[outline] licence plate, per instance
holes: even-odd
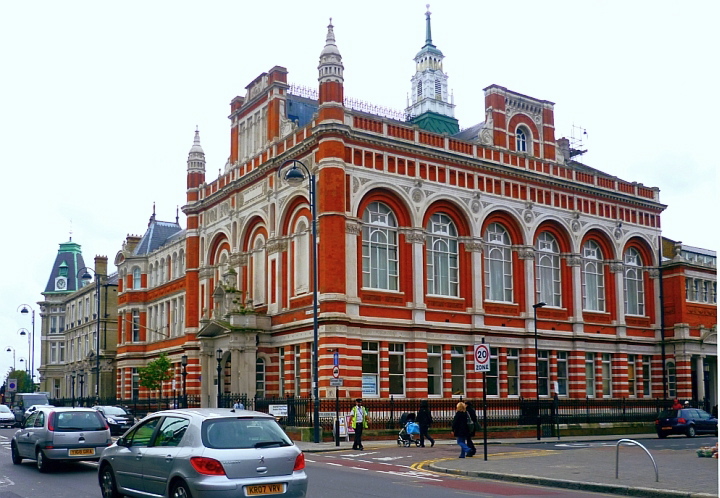
[[[269,484],[264,484],[245,486],[246,496],[255,496],[273,494],[284,493],[284,483],[271,483]]]
[[[95,449],[93,448],[79,448],[77,449],[70,449],[68,453],[70,457],[71,456],[88,456],[95,455]]]
[[[662,430],[672,430],[672,427],[662,427]]]

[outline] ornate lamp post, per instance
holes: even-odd
[[[540,302],[533,304],[534,324],[534,339],[536,367],[535,375],[536,379],[536,401],[537,423],[537,440],[541,440],[541,416],[540,411],[539,388],[539,362],[538,339],[537,314],[537,309],[546,306],[546,302]]]
[[[216,349],[217,371],[217,407],[220,408],[221,406],[221,380],[222,382],[221,376],[222,368],[221,364],[223,351],[220,349]]]
[[[80,393],[79,398],[82,399],[84,394],[84,374],[85,374],[83,369],[81,369],[78,374],[79,381],[80,385]]]
[[[30,338],[29,357],[28,364],[30,375],[30,379],[34,387],[34,340],[35,318],[35,310],[30,305],[26,304],[21,304],[18,308],[21,314],[31,314],[31,330],[32,330]]]
[[[13,371],[17,370],[16,369],[16,353],[14,348],[12,347],[7,347],[6,352],[12,352],[13,356]]]
[[[75,406],[75,383],[76,375],[74,371],[73,371],[70,376],[71,380],[71,387],[72,405],[73,409]]]
[[[317,243],[317,216],[316,183],[315,175],[300,161],[292,159],[283,163],[278,170],[278,175],[291,185],[298,185],[307,179],[311,209],[312,221],[312,257],[313,279],[313,347],[312,370],[312,393],[314,400],[313,432],[315,444],[320,442],[320,433],[319,410],[320,406],[319,395],[318,349],[319,343],[318,316],[318,266]],[[282,169],[290,165],[285,174],[281,175]]]
[[[183,403],[183,408],[188,408],[186,383],[187,373],[188,355],[182,355],[181,359],[182,371],[181,376],[182,374],[182,381]]]
[[[91,268],[83,267],[78,272],[78,277],[82,271],[83,273],[81,277],[86,286],[88,285],[92,279],[90,272],[94,273],[95,279],[96,315],[96,328],[95,375],[96,382],[95,389],[95,396],[97,401],[99,402],[100,369],[100,304],[100,275],[98,275],[96,271]]]

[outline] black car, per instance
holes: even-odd
[[[710,414],[701,409],[691,408],[684,408],[682,409],[669,409],[661,412],[655,422],[656,430],[658,437],[664,438],[672,434],[681,434],[689,437],[693,437],[697,434],[707,433],[711,434],[718,435],[718,420]]]
[[[123,408],[119,406],[94,406],[93,408],[102,414],[106,419],[112,435],[121,435],[135,423],[135,418]]]

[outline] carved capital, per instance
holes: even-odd
[[[362,231],[362,227],[359,222],[351,221],[346,221],[346,233],[348,234],[355,235],[359,235]]]
[[[515,249],[517,252],[519,259],[524,260],[530,260],[535,258],[535,253],[534,249],[530,246],[516,246]]]
[[[272,239],[268,241],[266,245],[266,249],[268,254],[272,254],[278,252],[287,251],[287,240],[281,239],[275,238],[277,239]]]
[[[622,262],[618,261],[613,261],[609,263],[609,266],[611,273],[622,273],[624,269],[624,266]]]
[[[405,232],[404,234],[408,243],[419,244],[424,244],[425,242],[425,236],[423,233],[419,232]]]
[[[249,257],[247,253],[238,253],[237,263],[239,267],[243,267],[247,266]]]
[[[648,273],[649,277],[655,279],[659,278],[660,274],[659,270],[656,268],[650,268],[648,271]]]
[[[581,266],[582,260],[582,258],[577,254],[570,254],[566,256],[566,262],[569,267],[577,267]]]

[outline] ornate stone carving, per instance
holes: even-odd
[[[648,268],[648,273],[649,277],[655,279],[659,278],[660,274],[659,270],[656,268],[650,268],[649,270]]]
[[[531,224],[535,217],[534,213],[530,209],[526,209],[523,214],[523,218],[527,225]]]
[[[421,189],[417,188],[413,190],[411,195],[413,202],[418,203],[420,203],[423,199],[424,195]]]
[[[287,251],[287,240],[283,239],[275,238],[277,239],[272,239],[267,242],[266,246],[266,250],[268,254],[272,254],[278,252]]]
[[[353,189],[353,193],[357,193],[360,187],[360,183],[357,177],[354,177],[352,181]]]
[[[530,246],[517,246],[517,252],[519,259],[524,260],[530,260],[535,258],[535,253],[534,249]]]
[[[481,202],[477,199],[472,201],[470,206],[471,210],[474,214],[478,214],[481,208]]]
[[[464,246],[466,251],[469,252],[477,252],[482,253],[482,250],[483,246],[482,242],[476,241],[468,241],[470,242],[465,242]]]
[[[572,231],[577,233],[580,229],[581,228],[581,224],[577,219],[573,219],[575,220],[572,220],[570,226]]]
[[[609,263],[610,272],[615,273],[622,273],[624,269],[624,265],[622,262],[618,261],[613,261]]]
[[[494,126],[491,108],[487,108],[485,122],[483,128],[480,132],[478,138],[481,143],[485,145],[493,145],[494,142],[493,137],[493,130]]]
[[[362,226],[358,223],[354,221],[346,221],[346,233],[354,235],[359,235],[362,231]]]
[[[572,267],[576,267],[581,266],[582,262],[582,258],[577,254],[571,254],[566,256],[566,262],[568,266]]]
[[[247,266],[248,265],[249,255],[246,253],[239,253],[238,256],[237,262],[238,266],[243,267]]]
[[[405,232],[405,235],[407,242],[411,243],[424,244],[425,242],[425,236],[423,233],[419,232],[413,232],[407,231],[409,232]]]

